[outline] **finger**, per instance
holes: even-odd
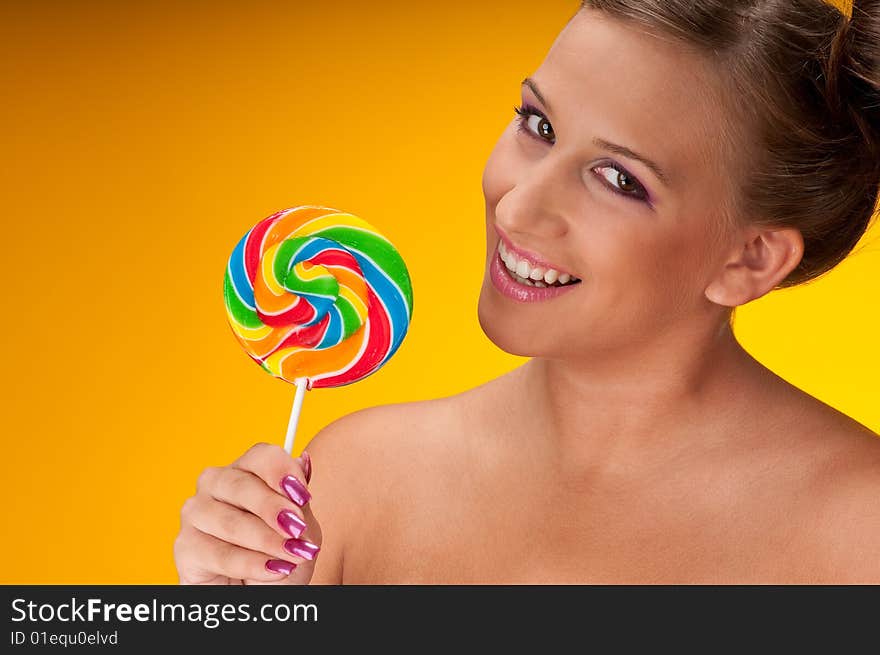
[[[313,560],[320,547],[306,539],[294,538],[283,538],[256,515],[219,501],[206,495],[198,495],[188,509],[188,522],[197,529],[219,539],[250,550],[266,553],[276,559],[288,560],[298,563],[309,560]]]
[[[217,500],[250,512],[260,518],[270,527],[283,537],[301,537],[307,526],[302,509],[281,493],[273,490],[260,478],[248,471],[231,467],[215,467],[206,469],[200,477],[198,486],[200,494],[210,496]]]
[[[270,488],[283,494],[300,507],[304,506],[311,498],[305,482],[306,477],[301,457],[294,459],[281,447],[273,444],[259,443],[253,446],[230,466],[248,471],[260,477]]]
[[[271,582],[246,580],[246,585],[264,585],[269,584],[292,585],[308,585],[314,575],[315,561],[307,561],[296,566],[290,574],[280,580]]]
[[[180,558],[184,568],[189,569],[191,575],[197,576],[220,575],[235,579],[246,579],[270,582],[284,580],[296,567],[295,563],[288,561],[286,565],[275,558],[264,553],[247,549],[216,538],[191,526],[185,526],[179,547]]]
[[[319,524],[311,509],[311,504],[308,504],[303,507],[304,518],[308,526],[307,536],[309,541],[319,546],[322,544],[322,532]]]
[[[311,459],[309,454],[307,451],[303,450],[299,458],[304,472],[305,480],[306,484],[310,483],[311,473]]]

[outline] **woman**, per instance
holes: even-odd
[[[880,441],[874,432],[786,382],[748,355],[731,332],[732,309],[776,289],[816,278],[848,254],[868,226],[880,181],[880,2],[859,0],[850,21],[822,0],[587,0],[558,36],[543,63],[522,85],[523,103],[491,154],[483,175],[487,237],[486,274],[479,301],[480,326],[500,349],[533,358],[507,375],[449,398],[368,408],[323,428],[302,457],[293,460],[278,447],[259,443],[228,467],[207,468],[184,506],[175,555],[181,583],[880,583]]]

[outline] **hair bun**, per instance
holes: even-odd
[[[829,49],[825,78],[826,82],[826,96],[830,105],[835,112],[839,111],[844,94],[841,79],[849,65],[850,44],[848,43],[851,39],[850,26],[851,19],[841,13],[840,22]]]
[[[880,0],[853,0],[851,18],[841,15],[840,25],[830,47],[826,76],[827,87],[826,92],[829,103],[836,115],[849,110],[864,136],[876,151],[880,149]]]

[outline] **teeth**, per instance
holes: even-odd
[[[532,266],[526,259],[521,259],[516,255],[508,250],[503,241],[499,241],[498,249],[500,257],[509,271],[519,283],[529,286],[546,287],[558,282],[556,286],[579,280],[567,273],[561,273],[555,269],[547,269],[537,266]]]

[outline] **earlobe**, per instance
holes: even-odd
[[[709,301],[724,306],[733,307],[745,304],[764,295],[775,288],[798,265],[803,255],[803,237],[797,228],[780,228],[752,228],[738,244],[715,277],[706,288],[704,294]]]

